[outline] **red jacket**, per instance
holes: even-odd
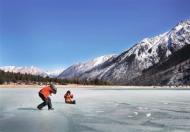
[[[47,97],[53,93],[53,92],[52,88],[50,86],[47,86],[43,87],[40,91],[40,93],[44,95],[45,98],[49,98]]]
[[[64,97],[66,102],[72,102],[73,95],[71,94],[65,94]]]

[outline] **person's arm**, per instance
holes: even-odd
[[[57,92],[57,90],[50,87],[51,91],[51,93],[56,94]]]
[[[50,87],[49,88],[50,95],[52,95],[52,93],[54,93],[53,89]]]

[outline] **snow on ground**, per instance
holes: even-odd
[[[52,96],[52,102],[55,109],[54,111],[48,111],[46,106],[41,112],[35,108],[41,101],[38,95],[38,89],[26,89],[19,88],[15,89],[0,89],[0,132],[35,132],[33,131],[42,132],[172,132],[190,132],[190,90],[138,90],[116,89],[86,89],[71,89],[75,96],[77,103],[76,105],[69,105],[64,103],[63,96],[68,89],[58,89],[58,94]]]

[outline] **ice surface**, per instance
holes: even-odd
[[[72,132],[172,132],[190,132],[190,90],[147,90],[107,89],[71,89],[75,97],[77,104],[73,105],[65,104],[63,98],[64,93],[69,89],[58,89],[57,95],[51,97],[54,109],[54,111],[48,111],[46,106],[41,112],[35,108],[41,101],[38,95],[39,89],[26,89],[0,89],[0,132]]]

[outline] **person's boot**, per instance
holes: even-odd
[[[50,108],[47,110],[54,110],[54,108]]]
[[[43,109],[39,106],[37,106],[38,111],[39,110],[41,110]]]

